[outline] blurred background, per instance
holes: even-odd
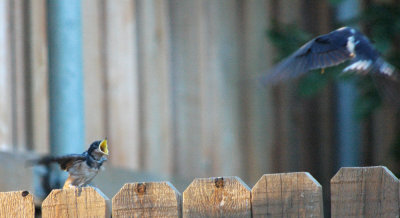
[[[278,61],[318,34],[323,34],[344,25],[357,27],[374,41],[377,48],[393,65],[400,67],[400,0],[326,0],[322,1],[300,0],[87,0],[56,1],[0,0],[0,144],[0,190],[19,189],[31,181],[25,169],[14,167],[27,158],[45,154],[82,153],[92,141],[108,137],[110,154],[107,169],[94,182],[100,184],[106,180],[115,187],[105,193],[111,198],[124,182],[138,182],[146,180],[172,180],[181,192],[196,177],[239,175],[251,188],[264,173],[308,171],[323,185],[325,194],[329,192],[329,179],[343,166],[385,165],[394,172],[399,174],[400,144],[400,120],[398,107],[385,100],[369,77],[339,76],[342,66],[329,69],[323,74],[314,71],[304,78],[287,82],[276,86],[262,87],[257,79]],[[101,190],[108,187],[99,185]]]

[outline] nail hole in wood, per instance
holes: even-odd
[[[27,197],[25,196],[29,195],[29,191],[24,191],[20,194],[24,197]]]
[[[139,183],[136,188],[137,193],[142,194],[144,194],[146,191],[146,185],[143,183]]]
[[[224,186],[224,181],[223,177],[219,177],[215,178],[215,186],[218,188],[223,188]]]

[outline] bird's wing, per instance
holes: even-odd
[[[32,165],[47,165],[53,163],[57,163],[59,164],[61,169],[63,170],[67,170],[75,163],[79,161],[83,161],[86,160],[86,156],[82,154],[69,154],[71,155],[57,156],[47,156],[43,157],[40,159],[32,161],[31,162]]]
[[[352,58],[352,56],[347,47],[347,42],[349,35],[348,31],[339,31],[337,30],[330,33],[323,35],[317,37],[308,42],[290,56],[279,63],[272,69],[270,73],[266,75],[262,78],[263,84],[279,82],[286,79],[297,77],[304,74],[310,70],[327,67],[340,64],[341,63]]]

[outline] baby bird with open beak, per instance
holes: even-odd
[[[58,163],[61,169],[66,171],[69,173],[69,177],[65,182],[63,188],[68,188],[72,186],[81,187],[85,186],[91,182],[98,173],[102,166],[105,161],[107,161],[108,150],[107,139],[102,140],[93,142],[90,146],[89,149],[81,154],[73,154],[61,156],[46,156],[37,160],[31,161],[32,164],[37,165],[48,165],[52,163]]]

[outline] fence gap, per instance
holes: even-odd
[[[252,191],[252,212],[255,217],[261,216],[282,217],[323,217],[323,208],[322,187],[308,172],[297,172],[295,173],[267,174],[263,175],[253,188]]]
[[[332,217],[399,217],[399,180],[386,167],[380,166],[375,167],[350,167],[341,168],[335,176],[331,180],[331,209]]]
[[[183,193],[183,217],[198,217],[202,216],[209,217],[251,217],[251,200],[249,187],[238,177],[220,177],[216,178],[200,178],[194,180]]]
[[[42,204],[42,218],[50,217],[48,218],[55,217],[110,217],[110,209],[109,211],[110,200],[99,189],[91,187],[86,187],[82,188],[54,189],[47,197]]]
[[[19,218],[17,217],[26,218],[34,218],[35,214],[35,209],[33,200],[33,196],[27,191],[16,191],[14,192],[0,192],[0,217],[8,218]]]
[[[113,197],[112,202],[113,207],[112,210],[112,217],[181,217],[181,195],[173,185],[169,182],[150,182],[148,183],[135,183],[125,184],[117,194]]]

